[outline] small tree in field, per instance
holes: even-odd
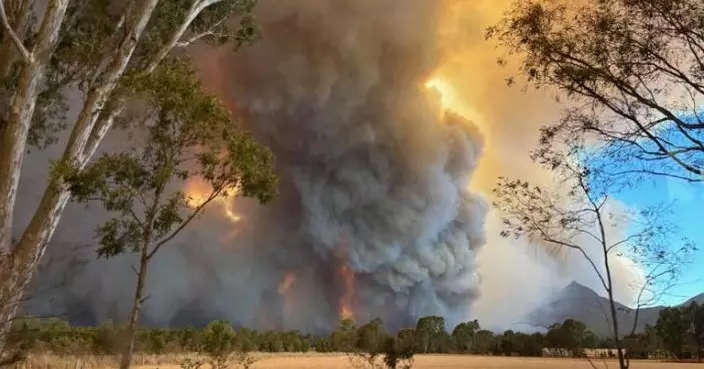
[[[269,151],[259,146],[231,120],[228,112],[220,102],[204,90],[185,60],[170,60],[150,74],[141,74],[124,81],[122,88],[128,89],[146,108],[146,113],[138,115],[135,138],[145,137],[131,151],[103,155],[82,170],[71,167],[60,168],[75,198],[80,201],[98,200],[114,217],[98,228],[99,256],[110,257],[127,252],[136,252],[140,255],[133,306],[127,329],[128,343],[123,351],[121,368],[129,367],[140,309],[145,298],[145,284],[149,263],[159,250],[178,234],[216,198],[234,193],[247,197],[255,197],[262,203],[268,202],[275,194],[277,181],[272,166],[272,157]],[[182,181],[194,177],[203,178],[211,189],[196,202],[179,189]]]
[[[637,212],[615,212],[609,208],[609,182],[596,179],[585,166],[571,165],[565,160],[554,160],[560,180],[558,188],[550,189],[533,186],[524,181],[501,178],[494,192],[496,196],[495,206],[504,213],[504,229],[501,236],[525,237],[531,240],[548,244],[557,250],[578,252],[595,273],[608,296],[610,325],[618,354],[620,369],[628,368],[629,360],[623,349],[622,336],[624,332],[618,321],[612,272],[614,258],[627,254],[647,270],[657,271],[647,274],[645,284],[650,288],[655,288],[662,279],[673,280],[686,256],[695,247],[686,241],[680,248],[671,248],[670,242],[676,228],[667,222],[660,207],[644,208]],[[609,233],[610,228],[626,229],[627,225],[631,231],[622,237]],[[636,327],[634,323],[632,334]]]

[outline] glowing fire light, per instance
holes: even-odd
[[[192,208],[195,208],[202,205],[209,197],[212,193],[212,187],[204,181],[199,179],[195,179],[187,182],[184,187],[183,191],[185,195],[185,200],[188,206]],[[226,218],[232,222],[235,223],[241,220],[241,216],[234,210],[234,199],[239,195],[239,191],[236,187],[225,191],[219,196],[212,200],[212,202],[218,204],[221,208]]]
[[[340,314],[340,319],[343,320],[350,319],[354,319],[354,312],[347,306],[342,304]]]
[[[349,319],[354,319],[355,314],[351,306],[352,301],[354,297],[355,291],[355,278],[354,273],[347,265],[343,264],[338,270],[338,273],[342,279],[344,283],[344,292],[339,301],[340,307],[340,320]]]
[[[289,290],[293,283],[295,283],[297,279],[297,275],[293,272],[286,272],[283,279],[278,288],[279,295],[280,294],[286,294]]]
[[[431,79],[424,84],[425,88],[435,90],[441,97],[440,101],[443,109],[452,111],[477,124],[482,121],[481,116],[477,111],[466,105],[458,98],[456,93],[452,86],[447,82],[445,78],[439,76]]]

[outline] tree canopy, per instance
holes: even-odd
[[[257,0],[131,0],[120,2],[105,0],[72,1],[66,0],[47,0],[45,8],[34,7],[35,2],[20,0],[5,0],[0,3],[0,198],[0,351],[23,294],[46,250],[70,196],[69,186],[60,175],[52,176],[28,225],[13,236],[15,210],[20,177],[26,152],[32,147],[42,148],[57,142],[58,133],[66,132],[68,136],[55,166],[82,169],[89,163],[110,130],[130,122],[127,105],[134,84],[146,83],[144,76],[153,73],[162,62],[177,54],[183,55],[186,47],[196,42],[232,45],[236,48],[256,40],[259,34],[251,14]],[[78,107],[77,116],[69,116],[69,93]]]
[[[521,74],[534,86],[557,89],[559,97],[567,97],[564,115],[560,121],[543,127],[536,159],[551,164],[557,157],[548,153],[564,149],[570,154],[581,154],[587,145],[604,160],[594,169],[612,177],[627,174],[630,179],[646,176],[665,176],[695,182],[704,180],[704,68],[704,3],[698,0],[605,0],[582,2],[558,0],[515,1],[500,23],[488,29],[487,37],[498,41],[509,53],[519,57]]]

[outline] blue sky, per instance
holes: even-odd
[[[683,266],[681,279],[679,284],[663,297],[665,304],[678,304],[697,294],[704,293],[704,183],[690,183],[680,180],[661,177],[657,177],[649,181],[645,181],[635,188],[615,194],[613,197],[623,202],[628,206],[639,207],[661,203],[671,204],[673,213],[670,220],[679,226],[679,233],[695,242],[700,250],[695,253],[689,262]]]

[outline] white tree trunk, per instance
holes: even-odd
[[[15,203],[27,138],[37,98],[39,85],[42,81],[45,69],[57,40],[61,26],[68,4],[68,0],[51,0],[48,5],[41,24],[36,44],[25,60],[21,70],[18,85],[13,95],[10,110],[2,136],[2,145],[0,149],[0,257],[2,261],[0,273],[0,335],[0,353],[4,351],[4,339],[10,327],[11,319],[15,316],[21,297],[21,288],[26,285],[22,273],[22,259],[16,255],[17,248],[12,248],[13,211]]]
[[[159,0],[139,0],[126,8],[133,10],[134,14],[127,14],[125,20],[127,30],[116,51],[109,56],[110,60],[106,69],[99,78],[100,83],[88,92],[61,159],[81,168],[86,165],[111,127],[116,113],[99,120],[104,107],[125,71],[140,38]],[[9,263],[8,278],[0,279],[0,353],[3,347],[4,339],[10,327],[10,321],[15,315],[25,289],[44,254],[70,196],[67,187],[58,179],[52,179],[47,188],[34,215],[11,254],[6,255]],[[0,207],[0,262],[2,262],[2,250],[8,251],[12,226],[12,215],[23,154],[37,92],[37,83],[41,75],[37,73],[27,73],[32,89],[31,98],[17,101],[27,101],[27,106],[21,105],[26,110],[17,124],[3,138],[3,145],[0,152],[0,177],[8,179],[0,181],[0,193],[3,197]],[[206,8],[223,0],[196,0],[183,23],[149,63],[146,72],[151,73],[164,58],[177,44],[195,18]],[[65,12],[68,0],[52,0],[49,5],[62,4],[61,19]],[[60,18],[51,41],[55,42],[61,22]]]
[[[146,68],[144,73],[152,73],[169,53],[177,46],[194,20],[207,8],[222,1],[223,0],[195,0],[192,5],[184,21],[179,28],[175,31],[164,45],[157,52],[152,58]],[[124,100],[115,105],[118,107],[109,115],[103,118],[97,122],[89,138],[84,151],[85,156],[89,161],[97,150],[98,147],[107,133],[111,128],[115,117],[121,112],[124,105]]]
[[[3,272],[8,276],[0,281],[0,300],[3,304],[0,308],[0,352],[12,320],[16,314],[22,295],[46,251],[46,247],[54,232],[69,197],[68,188],[58,179],[51,180],[30,223],[13,249],[9,250],[12,227],[12,215],[27,136],[36,100],[38,83],[43,74],[43,69],[56,41],[62,20],[69,0],[51,0],[45,16],[36,55],[23,69],[19,87],[13,105],[0,156],[0,211],[0,244],[6,251],[9,269]],[[90,90],[75,124],[61,160],[83,167],[88,161],[83,152],[95,122],[122,75],[159,0],[140,0],[132,18],[128,18],[129,25],[115,53],[109,56],[111,61],[101,79],[101,83]],[[54,25],[53,32],[42,39],[47,24]],[[57,21],[49,22],[50,15],[58,12]]]

